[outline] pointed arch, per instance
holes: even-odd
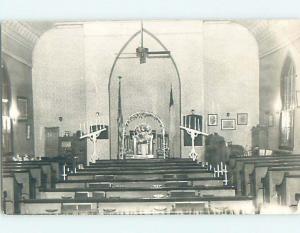
[[[281,75],[280,83],[281,107],[282,105],[280,116],[279,139],[279,149],[293,150],[294,146],[294,123],[296,94],[295,85],[295,81],[296,73],[295,66],[294,62],[290,53],[288,53],[286,57],[282,68]]]
[[[117,54],[116,58],[115,58],[112,66],[110,72],[108,84],[109,104],[109,125],[110,125],[108,133],[109,135],[110,159],[112,159],[112,139],[111,135],[112,125],[112,115],[111,104],[112,106],[111,99],[111,92],[110,88],[111,86],[113,73],[118,61],[120,57],[120,56],[127,47],[136,37],[142,33],[142,30],[139,30],[131,36],[125,43],[121,48]],[[170,59],[175,69],[179,87],[179,117],[179,124],[181,124],[181,81],[179,71],[175,61],[171,53],[170,55]],[[168,51],[167,47],[153,34],[151,32],[144,28],[143,31],[145,33],[151,37],[153,39],[166,51]],[[181,151],[181,130],[180,132],[179,138],[180,142],[180,153]],[[181,157],[181,152],[180,155]]]

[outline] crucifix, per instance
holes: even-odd
[[[200,120],[195,118],[193,119],[194,121],[192,125],[192,116],[190,115],[191,116],[184,117],[184,119],[183,126],[180,126],[180,128],[184,130],[190,135],[192,144],[191,153],[190,151],[189,155],[191,159],[192,157],[193,161],[197,160],[198,155],[195,149],[195,138],[199,135],[209,136],[208,135],[208,134],[201,131],[200,130]],[[194,113],[194,110],[192,110],[192,114]]]

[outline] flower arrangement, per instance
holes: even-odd
[[[141,143],[145,143],[151,139],[152,135],[152,130],[150,126],[145,124],[142,124],[138,125],[135,129],[136,137],[138,142]]]

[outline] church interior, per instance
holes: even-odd
[[[186,214],[265,214],[300,213],[300,84],[297,72],[300,68],[300,20],[171,20],[87,21],[23,21],[11,20],[1,22],[1,89],[2,93],[1,194],[1,208],[4,214],[41,215],[69,215]]]

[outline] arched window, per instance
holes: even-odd
[[[1,68],[1,72],[2,92],[2,146],[3,154],[4,156],[8,155],[13,152],[12,151],[12,124],[11,119],[9,115],[10,105],[11,100],[10,95],[10,84],[6,69],[4,65],[2,65]]]
[[[280,122],[280,149],[293,150],[294,144],[294,120],[295,98],[295,78],[296,74],[293,62],[290,56],[288,56],[285,61],[284,65],[282,69],[281,78],[281,98],[282,106]]]

